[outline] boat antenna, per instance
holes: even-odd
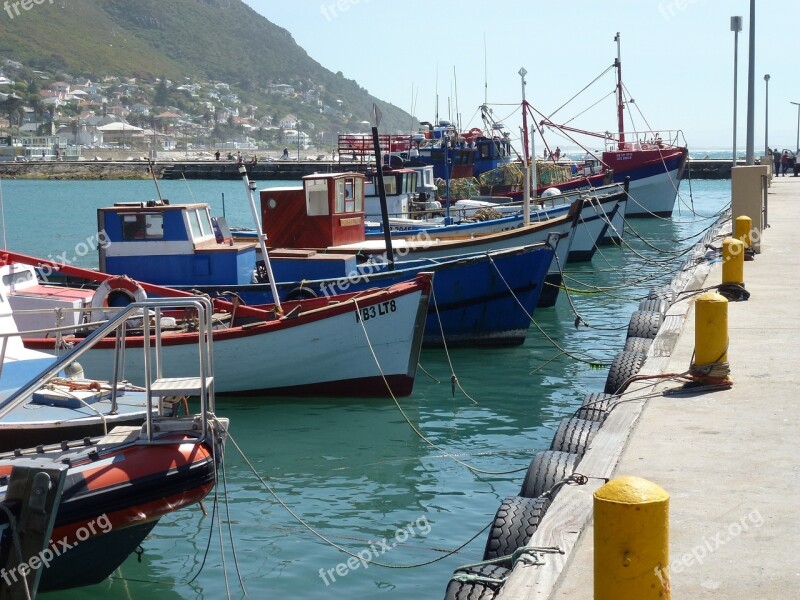
[[[163,198],[160,189],[155,173],[154,167],[155,163],[152,160],[148,159],[148,170],[150,173],[154,182],[157,192],[159,200],[163,202]]]
[[[455,117],[457,131],[461,132],[461,122],[459,109],[458,104],[457,79],[456,69],[454,65],[453,69],[454,83],[454,95]]]
[[[438,62],[436,67],[435,90],[435,115],[434,126],[437,126],[439,123],[439,105],[438,82]]]
[[[2,239],[3,249],[6,250],[7,249],[6,236],[5,219],[4,214],[4,205],[2,185],[2,177],[0,177],[0,219],[2,227]]]
[[[247,169],[245,165],[240,165],[239,171],[245,186],[248,196],[249,204],[259,243],[267,273],[275,307],[276,315],[283,315],[283,310],[281,306],[273,273],[266,245],[266,237],[262,229],[254,198],[254,193],[256,186],[256,181],[250,181],[247,173]]]
[[[488,72],[487,55],[486,36],[484,31],[483,37],[484,47],[484,105],[488,105]]]
[[[621,41],[620,34],[618,31],[614,39],[617,46],[617,56],[615,61],[615,65],[617,72],[617,93],[618,115],[618,134],[619,132],[618,149],[620,150],[624,149],[625,142],[624,125],[624,105],[623,90],[621,68]]]

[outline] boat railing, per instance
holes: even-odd
[[[154,402],[158,400],[158,415],[162,414],[164,398],[179,396],[195,396],[200,398],[199,423],[192,423],[190,435],[197,444],[207,439],[209,415],[215,411],[212,338],[212,304],[209,298],[197,296],[178,298],[154,298],[132,303],[120,309],[118,314],[101,324],[84,339],[59,357],[50,365],[27,383],[18,389],[0,404],[0,419],[6,415],[32,395],[107,336],[115,335],[114,376],[111,383],[112,395],[112,409],[116,404],[120,369],[124,361],[126,331],[132,319],[141,320],[142,338],[142,350],[144,354],[144,374],[147,415],[143,433],[148,443],[157,444],[173,444],[174,440],[158,439],[175,433],[175,428],[165,425],[166,421],[154,422]],[[197,311],[197,329],[198,377],[164,377],[164,366],[161,321],[162,311],[176,309]],[[19,336],[20,332],[0,333],[3,339]],[[181,425],[180,431],[186,433],[186,428]]]
[[[647,130],[645,131],[636,131],[624,132],[625,141],[622,148],[620,148],[619,138],[619,134],[607,134],[605,141],[605,151],[624,150],[642,150],[663,148],[664,149],[678,147],[683,134],[682,130],[661,130],[655,131]]]

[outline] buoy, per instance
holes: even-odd
[[[141,302],[147,299],[146,291],[135,281],[127,277],[119,276],[102,282],[98,287],[93,296],[91,302],[91,307],[95,309],[112,308],[112,310],[100,310],[100,316],[105,319],[109,319],[116,315],[119,311],[113,310],[114,306],[118,308],[134,302]],[[123,299],[120,303],[120,295]]]
[[[745,244],[738,239],[728,237],[724,239],[722,243],[722,255],[723,259],[722,272],[722,284],[735,284],[744,285],[744,262]]]
[[[637,477],[619,477],[600,487],[594,494],[594,600],[667,600],[671,597],[669,579],[669,495],[659,486],[647,480]]]

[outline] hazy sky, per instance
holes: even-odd
[[[526,67],[528,100],[545,114],[550,114],[612,64],[616,53],[614,34],[621,31],[623,79],[636,105],[654,129],[682,129],[691,149],[731,147],[732,127],[734,34],[730,30],[730,15],[743,15],[744,27],[739,36],[739,118],[737,146],[744,149],[746,129],[749,11],[748,0],[575,0],[560,2],[533,0],[405,0],[245,0],[251,7],[290,32],[299,45],[325,67],[355,80],[372,94],[400,106],[422,120],[434,121],[437,92],[440,119],[459,113],[464,126],[481,126],[477,110],[486,95],[496,114],[517,135],[521,120],[515,111],[521,96],[519,68]],[[795,147],[798,109],[789,101],[800,101],[800,13],[792,1],[758,0],[756,19],[755,114],[755,147],[757,155],[764,146],[765,96],[764,73],[770,73],[769,92],[770,146]],[[616,130],[614,99],[600,100],[614,90],[613,70],[552,119],[567,121],[601,100],[599,104],[570,123],[594,131]],[[635,108],[634,121],[625,128],[647,129]]]

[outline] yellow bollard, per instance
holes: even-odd
[[[598,489],[594,494],[594,600],[670,600],[669,563],[669,495],[659,486],[647,480],[637,477],[621,477],[612,480]]]
[[[745,246],[739,239],[729,238],[725,238],[722,243],[722,284],[731,283],[744,285],[744,262]]]
[[[715,363],[727,362],[728,334],[728,301],[724,296],[709,290],[696,299],[695,332],[695,365],[703,366]]]
[[[746,216],[740,216],[735,219],[735,233],[734,237],[742,242],[745,246],[745,248],[751,248],[752,246],[751,233],[753,229],[752,226],[752,221],[750,217]]]

